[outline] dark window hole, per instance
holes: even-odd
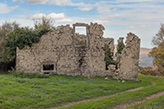
[[[54,65],[52,64],[46,64],[48,65],[43,65],[43,70],[54,70]]]

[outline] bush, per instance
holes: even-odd
[[[111,53],[109,48],[108,45],[104,44],[106,45],[102,48],[105,52],[105,56],[104,60],[106,63],[106,71],[108,68],[107,67],[111,64],[115,64],[115,62],[113,61]]]
[[[120,53],[120,55],[122,51],[125,46],[123,42],[124,41],[122,41],[118,43],[117,48],[117,53]]]
[[[156,67],[153,73],[153,75],[155,75],[156,77],[156,75],[160,76],[164,76],[163,68],[160,67]]]
[[[150,75],[150,72],[147,71],[143,69],[142,71],[141,69],[139,73],[146,75]]]
[[[153,73],[153,67],[149,66],[145,67],[144,69],[140,70],[139,74],[140,73],[146,75],[152,75]]]

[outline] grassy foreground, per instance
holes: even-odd
[[[147,101],[137,105],[130,107],[128,108],[131,109],[146,109],[144,108],[149,109],[164,109],[164,95],[157,97],[150,100],[147,100]]]
[[[121,82],[121,80],[117,80],[110,77],[107,78],[109,79],[105,79],[105,77],[97,77],[91,78],[75,76],[75,77],[63,75],[51,75],[45,78],[38,76],[34,79],[33,76],[28,76],[26,79],[22,76],[16,75],[18,76],[14,76],[11,74],[0,74],[0,107],[1,109],[5,109],[32,108],[49,108],[58,106],[69,103],[70,102],[82,100],[92,98],[109,95],[121,92],[130,89],[140,87],[144,87],[150,85],[152,85],[151,81],[152,77],[145,76],[141,75],[138,77],[142,80],[138,82],[128,81],[124,83]],[[145,97],[147,93],[149,96],[151,94],[157,92],[161,90],[164,90],[164,84],[162,83],[152,88],[150,93],[148,93],[142,91],[138,93],[138,92],[134,93],[140,95],[138,94],[143,93]],[[106,98],[101,100],[97,102],[97,101],[88,102],[88,104],[97,104],[92,106],[94,108],[98,106],[96,105],[102,104],[103,107],[104,105],[105,104],[114,103],[114,101],[105,101],[108,99]],[[73,107],[67,107],[70,108],[88,108],[88,105],[84,103],[85,104],[80,104],[76,105]],[[124,95],[126,98],[134,95],[133,94],[132,92],[129,96],[129,94]],[[154,77],[154,82],[158,82],[158,78]],[[119,99],[121,100],[118,95],[118,97],[114,99]],[[150,89],[145,90],[149,92]],[[106,102],[101,102],[104,101]]]
[[[109,98],[105,98],[98,100],[91,101],[83,103],[76,104],[68,107],[65,108],[67,109],[111,109],[117,106],[118,105],[130,104],[131,103],[135,101],[139,101],[145,99],[145,97],[146,97],[159,92],[162,91],[164,91],[164,77],[155,77],[151,76],[139,75],[139,78],[144,81],[149,81],[155,84],[150,87],[146,87],[143,89],[132,92],[128,92],[115,96]],[[144,106],[146,107],[145,109],[152,109],[156,109],[161,108],[161,102],[157,101],[155,102],[160,105],[156,105],[156,107],[154,108],[153,107],[152,105],[150,108],[148,108],[147,107],[146,103]],[[137,107],[133,107],[131,108],[139,109],[143,109],[145,108],[139,108],[139,106]],[[164,104],[163,98],[162,100],[162,104]],[[149,103],[151,103],[153,104],[150,100]]]

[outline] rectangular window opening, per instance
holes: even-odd
[[[75,33],[79,35],[87,35],[86,28],[86,26],[75,26]]]
[[[75,35],[74,39],[75,37],[74,42],[76,47],[87,47],[88,43],[87,40],[88,42],[87,37],[87,29],[86,31],[87,27],[85,26],[75,26]]]
[[[52,74],[56,73],[56,63],[42,63],[41,66],[41,73],[43,74],[47,74],[54,73]]]
[[[43,70],[54,70],[54,65],[52,64],[43,64]]]

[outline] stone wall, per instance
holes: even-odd
[[[124,38],[125,37],[119,37],[119,40],[118,38],[117,43],[123,42]]]
[[[122,54],[120,55],[119,72],[117,75],[118,78],[121,78],[131,80],[139,80],[137,79],[138,73],[138,68],[139,60],[140,44],[140,40],[135,34],[129,33],[128,32],[126,39],[126,43],[125,41],[126,45],[125,47],[122,51]]]
[[[43,73],[43,64],[45,63],[54,64],[55,70],[53,73],[71,75],[80,75],[89,77],[98,76],[102,76],[111,75],[111,71],[105,71],[104,52],[101,47],[104,47],[103,31],[105,28],[101,25],[96,23],[94,24],[92,23],[89,25],[82,23],[77,23],[75,24],[74,24],[72,29],[68,24],[67,26],[63,26],[60,28],[51,32],[49,32],[41,37],[39,42],[32,45],[32,47],[27,46],[20,50],[17,47],[16,65],[17,71],[20,71],[34,73]],[[86,26],[87,28],[87,34],[86,36],[80,35],[75,33],[75,26]],[[83,38],[86,42],[86,45],[74,43],[77,40],[83,41]]]
[[[106,70],[106,65],[104,60],[105,56],[103,48],[105,44],[108,45],[112,55],[113,55],[115,46],[114,45],[114,38],[103,38],[103,31],[105,28],[100,24],[95,23],[91,23],[90,25],[82,23],[77,23],[73,25],[72,29],[69,25],[63,26],[46,34],[41,37],[39,42],[32,45],[32,47],[26,46],[22,49],[17,48],[16,63],[16,70],[19,71],[33,73],[39,73],[43,74],[48,72],[58,74],[64,74],[73,76],[78,75],[89,77],[100,76],[113,76],[119,78],[127,79],[132,80],[137,80],[138,72],[139,51],[140,49],[140,40],[135,34],[129,33],[126,38],[126,45],[122,52],[119,56],[120,58],[115,61],[121,62],[117,66],[113,65],[108,66],[108,70]],[[75,33],[76,26],[82,26],[86,27],[86,35],[78,34],[80,33]],[[44,69],[45,65],[53,65],[54,69],[48,70]],[[118,42],[124,39],[123,38],[119,38]]]

